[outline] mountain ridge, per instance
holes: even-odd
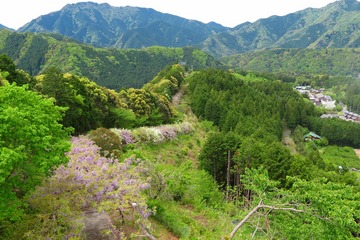
[[[191,46],[196,47],[218,58],[226,56],[250,51],[277,48],[326,48],[330,47],[341,48],[353,48],[360,47],[360,2],[353,0],[339,0],[320,8],[309,8],[282,16],[273,16],[255,21],[242,23],[232,28],[225,27],[215,22],[211,22],[206,24],[195,20],[190,20],[170,14],[162,13],[150,8],[128,7],[113,7],[105,2],[101,4],[89,2],[84,2],[73,4],[68,4],[59,11],[44,15],[31,21],[19,29],[20,32],[51,32],[61,34],[79,41],[99,47],[138,48],[153,46],[178,47]]]
[[[110,47],[114,45],[124,33],[137,29],[150,27],[159,22],[169,24],[173,29],[180,28],[191,32],[192,36],[192,41],[196,43],[206,38],[213,31],[218,31],[226,28],[218,24],[211,24],[207,25],[198,21],[185,19],[174,15],[157,12],[153,9],[149,8],[129,7],[113,7],[106,3],[101,4],[90,2],[81,2],[74,4],[68,4],[59,11],[44,15],[19,28],[19,32],[52,32],[65,35],[85,43],[89,43],[101,47]],[[182,32],[177,35],[170,35],[171,39],[181,36]],[[147,43],[142,43],[142,47],[148,47]],[[187,46],[185,43],[176,46]],[[91,38],[88,37],[91,33]]]
[[[174,48],[162,47],[152,47],[136,49],[97,48],[57,34],[41,33],[20,33],[4,29],[0,29],[0,54],[6,54],[16,63],[19,68],[28,72],[33,76],[44,73],[52,67],[55,67],[64,72],[69,72],[81,76],[85,76],[100,85],[117,90],[126,87],[141,87],[150,80],[161,70],[170,64],[177,63],[181,63],[193,69],[200,69],[212,67],[222,67],[222,64],[211,56],[193,47]]]

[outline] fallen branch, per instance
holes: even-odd
[[[233,239],[234,236],[240,227],[246,222],[247,222],[250,217],[254,214],[261,208],[266,208],[272,210],[292,211],[295,212],[306,212],[303,210],[301,210],[294,208],[279,207],[267,205],[262,204],[262,201],[260,201],[258,205],[251,210],[244,218],[233,230],[230,235],[230,240]]]

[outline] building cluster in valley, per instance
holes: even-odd
[[[336,101],[334,100],[329,96],[324,94],[324,89],[319,89],[319,90],[311,88],[310,86],[298,86],[297,85],[296,90],[302,94],[306,94],[313,103],[317,106],[322,106],[326,108],[327,109],[334,109]]]
[[[311,88],[311,86],[296,86],[296,90],[300,93],[302,94],[306,94],[309,98],[316,106],[323,107],[327,109],[331,110],[335,109],[335,105],[336,101],[334,100],[329,96],[324,94],[324,89],[319,89],[319,90]],[[356,113],[349,111],[347,111],[347,107],[343,105],[343,109],[341,114],[335,113],[324,114],[320,117],[323,118],[339,118],[343,120],[349,121],[358,122],[360,123],[360,115]]]

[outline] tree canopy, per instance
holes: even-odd
[[[14,85],[6,84],[0,88],[0,219],[10,218],[11,219],[18,218],[21,214],[21,199],[37,185],[59,165],[68,161],[64,153],[70,149],[69,139],[70,131],[62,126],[59,122],[62,118],[63,114],[66,109],[55,106],[53,101],[42,97],[34,92],[27,91],[26,87],[21,87]]]

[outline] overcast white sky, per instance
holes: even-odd
[[[261,18],[265,18],[274,15],[280,16],[310,7],[317,8],[322,7],[337,0],[180,0],[102,0],[94,0],[91,2],[96,2],[101,3],[106,2],[113,6],[131,6],[151,8],[164,13],[168,13],[189,19],[198,20],[205,23],[212,21],[216,22],[228,27],[233,27],[241,23],[248,21],[252,22]],[[0,7],[0,24],[4,25],[11,28],[16,29],[24,25],[33,19],[51,12],[59,10],[69,3],[83,2],[78,0],[2,0]]]

